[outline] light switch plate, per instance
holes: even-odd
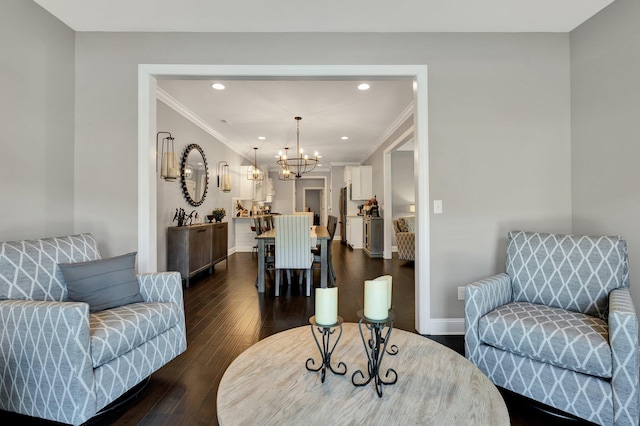
[[[465,286],[459,286],[458,289],[458,300],[465,300]]]
[[[434,214],[442,214],[443,210],[442,205],[442,200],[434,200],[433,202]]]

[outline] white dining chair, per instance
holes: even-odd
[[[303,270],[306,274],[306,295],[310,297],[313,277],[312,271],[313,257],[310,251],[311,243],[311,224],[309,216],[305,215],[279,215],[274,218],[276,231],[275,240],[275,266],[276,270],[275,285],[275,296],[279,296],[280,292],[280,274],[281,270]]]

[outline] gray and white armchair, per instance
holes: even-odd
[[[603,425],[639,425],[639,404],[638,323],[629,289],[627,247],[624,238],[613,236],[582,236],[511,231],[508,238],[506,272],[467,286],[465,296],[465,356],[483,371],[496,385],[576,416]]]
[[[95,239],[90,233],[28,241],[0,242],[0,409],[69,424],[82,424],[186,349],[186,333],[181,278],[178,272],[138,274],[137,278],[141,301],[94,312],[87,303],[70,301],[68,287],[60,268],[61,264],[77,264],[97,261],[101,259]]]

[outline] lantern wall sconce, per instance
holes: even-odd
[[[225,161],[220,161],[217,165],[217,186],[222,192],[229,193],[232,189],[228,163]]]
[[[156,173],[158,170],[158,159],[160,159],[161,166],[160,167],[160,177],[166,181],[175,181],[179,176],[178,160],[175,154],[174,139],[170,132],[157,132],[156,149]],[[162,139],[162,143],[160,147],[159,139],[161,134],[165,134],[169,136]]]

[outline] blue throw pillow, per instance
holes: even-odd
[[[90,304],[90,311],[94,312],[138,302],[143,302],[134,268],[136,252],[107,259],[83,262],[59,264],[67,287],[69,301],[84,302]]]

